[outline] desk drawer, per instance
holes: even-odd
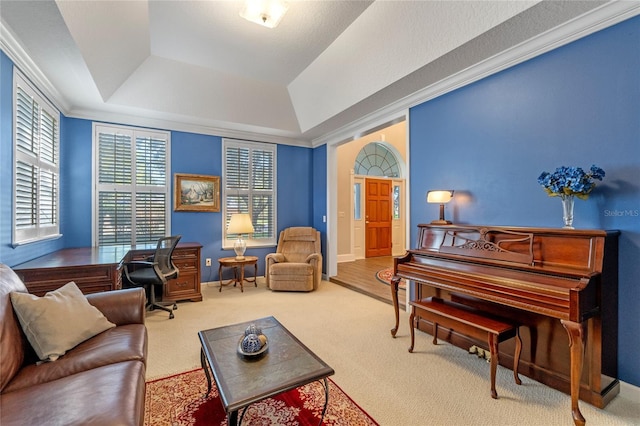
[[[85,294],[113,290],[118,288],[119,282],[117,270],[117,265],[91,265],[85,266],[16,270],[17,275],[22,279],[30,293],[38,296],[42,296],[47,292],[55,290],[61,287],[71,281],[74,281],[80,290]]]
[[[196,263],[195,259],[189,258],[180,258],[174,256],[172,260],[181,273],[179,274],[188,273],[196,273],[199,267]]]
[[[181,300],[202,301],[202,296],[200,290],[200,284],[197,273],[192,273],[184,272],[183,272],[182,268],[178,278],[168,281],[165,287],[164,299],[173,300]]]

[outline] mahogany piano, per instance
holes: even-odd
[[[435,297],[457,302],[490,314],[512,320],[521,325],[522,351],[518,372],[571,395],[572,416],[576,425],[585,425],[578,403],[580,399],[602,409],[620,391],[617,377],[618,279],[618,231],[584,230],[490,226],[440,225],[420,224],[416,248],[395,259],[391,289],[395,313],[395,325],[391,332],[394,338],[399,326],[398,285],[401,279],[413,281],[415,285],[411,295],[412,301]],[[513,364],[513,342],[504,342],[499,353],[500,363],[509,369]],[[465,349],[477,342],[454,332],[438,336]],[[421,318],[417,327],[426,332],[432,329],[431,324]]]

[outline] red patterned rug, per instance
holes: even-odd
[[[381,282],[385,284],[390,285],[391,280],[393,276],[393,268],[386,268],[381,270],[376,273],[376,278]],[[405,289],[405,284],[404,280],[401,280],[399,286],[400,289]]]
[[[205,375],[202,369],[195,370],[147,382],[144,425],[149,426],[169,425],[173,426],[188,425],[198,426],[209,425],[227,425],[227,417],[221,404],[215,382],[208,397],[202,399],[207,387]],[[323,385],[319,382],[315,382],[274,397],[250,405],[247,409],[241,424],[271,426],[318,425],[325,398]],[[333,382],[329,378],[329,404],[324,419],[323,425],[379,425]]]

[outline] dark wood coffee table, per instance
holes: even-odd
[[[206,375],[208,387],[205,397],[210,393],[212,383],[209,367],[215,380],[223,407],[228,415],[228,425],[238,425],[238,412],[243,409],[239,420],[241,424],[246,407],[251,404],[318,380],[322,380],[325,388],[325,403],[320,421],[321,424],[328,404],[329,392],[327,377],[334,375],[334,370],[330,367],[302,343],[273,317],[268,317],[246,322],[200,331],[198,335],[202,344],[201,363]],[[268,341],[268,350],[263,354],[255,358],[242,356],[236,351],[246,328],[252,323],[261,328]]]

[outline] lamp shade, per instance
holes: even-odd
[[[431,191],[428,191],[427,196],[427,203],[437,203],[441,204],[448,203],[452,198],[454,191],[452,190],[435,190]]]
[[[227,230],[227,234],[241,234],[254,233],[254,228],[251,219],[250,215],[245,213],[239,214],[232,214],[229,223]]]

